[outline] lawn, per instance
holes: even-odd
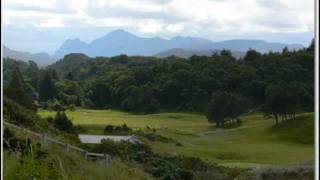
[[[101,134],[106,124],[119,125],[125,123],[130,127],[137,129],[142,129],[148,126],[156,129],[158,133],[164,136],[169,137],[180,142],[183,146],[177,146],[172,143],[150,142],[154,150],[161,153],[182,154],[182,155],[198,157],[204,160],[229,166],[238,166],[245,167],[289,164],[311,162],[314,157],[314,148],[313,144],[306,144],[300,143],[284,138],[280,138],[280,134],[271,130],[274,123],[272,119],[266,119],[260,114],[254,114],[242,116],[243,125],[234,129],[217,129],[207,121],[205,116],[197,114],[185,113],[166,113],[143,115],[139,115],[113,110],[98,110],[78,109],[74,111],[67,111],[68,117],[72,120],[75,125],[81,125],[85,130],[84,132],[90,134]],[[54,112],[40,110],[39,113],[42,117],[54,116]],[[313,114],[303,114],[309,121],[313,121]]]

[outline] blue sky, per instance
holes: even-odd
[[[104,35],[115,29],[123,29],[143,37],[151,37],[156,36],[164,38],[170,38],[176,35],[201,37],[216,41],[232,39],[260,39],[273,42],[296,43],[307,45],[313,37],[314,15],[314,0],[293,1],[287,0],[27,0],[3,0],[2,14],[4,44],[13,49],[32,52],[43,52],[53,53],[67,38],[78,38],[87,42]]]

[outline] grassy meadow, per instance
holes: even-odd
[[[74,111],[67,111],[67,115],[75,125],[82,125],[84,134],[102,134],[105,126],[109,124],[114,125],[120,125],[125,123],[130,127],[134,129],[144,129],[148,126],[151,128],[155,128],[157,133],[163,136],[172,138],[183,145],[178,147],[175,143],[153,142],[149,142],[155,152],[163,153],[178,154],[202,158],[203,160],[228,166],[246,167],[276,165],[292,164],[297,163],[311,163],[314,158],[313,131],[313,113],[300,114],[296,120],[285,122],[290,128],[280,127],[274,128],[274,121],[265,117],[260,113],[246,115],[239,117],[243,120],[243,125],[237,128],[231,129],[216,129],[214,125],[209,123],[204,115],[187,113],[165,113],[142,115],[132,114],[114,110],[103,110],[77,109]],[[39,110],[39,115],[43,117],[55,116],[54,111]],[[308,140],[300,140],[308,138]]]

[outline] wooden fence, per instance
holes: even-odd
[[[87,150],[83,149],[67,143],[60,141],[50,137],[45,134],[41,134],[13,124],[9,123],[4,121],[4,125],[10,128],[12,128],[21,131],[25,134],[29,134],[38,138],[44,143],[42,144],[51,143],[56,144],[61,146],[65,148],[67,152],[72,151],[80,152],[80,153],[84,155],[85,159],[88,160],[104,159],[105,163],[105,164],[107,167],[111,167],[112,163],[112,160],[110,155],[108,154],[104,154],[88,152]]]

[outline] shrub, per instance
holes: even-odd
[[[124,124],[120,126],[107,125],[104,130],[104,133],[107,134],[113,133],[117,134],[121,134],[125,135],[130,133],[131,131],[132,133],[132,129],[130,128],[125,124]]]
[[[104,128],[104,132],[107,133],[112,133],[114,129],[114,126],[112,125],[108,125]]]

